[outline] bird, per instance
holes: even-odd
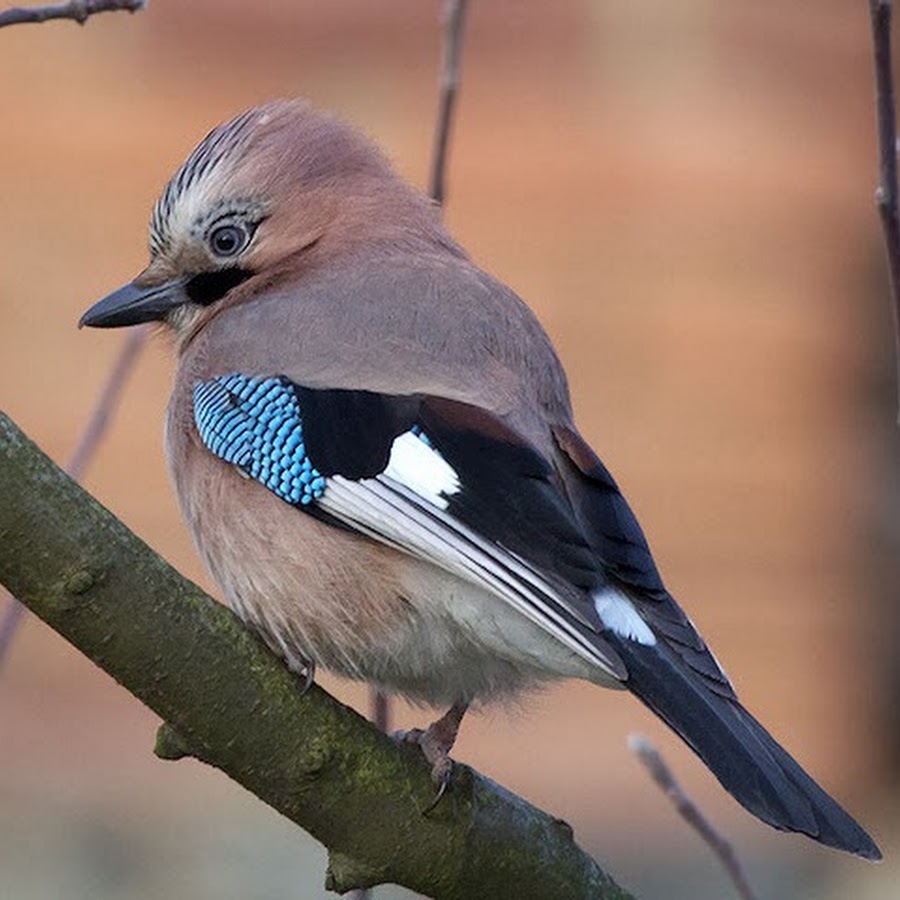
[[[317,666],[447,712],[425,729],[412,731],[442,788],[450,781],[450,752],[469,705],[506,702],[542,685],[568,677],[629,691],[682,738],[742,806],[770,825],[874,861],[882,855],[867,832],[817,784],[741,703],[731,683],[696,628],[664,585],[642,530],[613,477],[576,428],[563,365],[534,313],[510,288],[477,266],[446,230],[437,205],[396,174],[385,154],[355,127],[299,98],[256,105],[209,132],[170,179],[153,208],[149,230],[150,263],[135,279],[93,305],[78,324],[103,328],[157,322],[172,336],[178,363],[164,428],[167,459],[181,510],[200,554],[231,608],[308,684]]]

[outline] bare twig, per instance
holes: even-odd
[[[445,175],[450,133],[459,80],[460,62],[467,0],[447,0],[443,13],[444,32],[440,81],[439,107],[434,139],[431,174],[429,181],[429,196],[439,204],[443,204],[445,197]]]
[[[84,429],[77,445],[65,467],[65,471],[76,480],[80,479],[105,433],[126,381],[146,341],[147,330],[145,326],[130,330],[95,405],[93,412]],[[24,608],[15,597],[8,595],[8,600],[0,624],[0,667],[2,665],[23,618]]]
[[[76,449],[65,470],[75,478],[79,478],[94,452],[107,426],[110,414],[116,403],[119,391],[145,339],[144,331],[140,329],[129,335]],[[146,7],[146,0],[72,0],[68,2],[48,6],[27,8],[12,8],[0,12],[0,28],[23,23],[40,23],[53,19],[69,19],[83,24],[93,15],[103,12],[123,11],[136,12]],[[24,615],[24,609],[17,599],[0,590],[0,599],[5,594],[8,598],[0,623],[0,667],[4,661]]]
[[[112,367],[90,418],[82,433],[80,440],[65,467],[65,471],[76,480],[80,479],[86,466],[93,456],[104,434],[121,395],[122,389],[146,341],[148,334],[148,326],[143,326],[129,330],[120,350],[119,354]]]
[[[743,868],[730,843],[719,833],[685,792],[675,778],[673,773],[654,746],[644,736],[633,734],[628,739],[629,747],[648,772],[654,781],[667,795],[683,819],[706,841],[727,871],[738,894],[744,900],[758,900],[757,896],[748,883]]]
[[[147,0],[71,0],[67,2],[41,7],[16,7],[0,12],[0,27],[28,23],[41,23],[55,19],[69,19],[83,25],[91,16],[99,13],[121,11],[135,12],[143,9],[146,5]]]
[[[898,385],[900,385],[900,219],[898,213],[897,139],[891,44],[892,0],[870,0],[870,11],[874,57],[876,104],[879,150],[879,182],[874,195],[881,220],[888,260],[898,375]]]

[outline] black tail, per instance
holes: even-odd
[[[679,734],[716,776],[728,792],[755,816],[778,829],[803,833],[824,844],[873,860],[881,859],[881,852],[866,832],[823,790],[817,785],[752,715],[735,700],[717,694],[707,688],[689,671],[663,639],[652,647],[615,637],[609,642],[614,643],[629,672],[628,688],[647,706]]]

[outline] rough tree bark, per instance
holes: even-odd
[[[163,718],[156,752],[169,759],[189,754],[220,769],[321,841],[330,851],[326,885],[338,892],[392,881],[434,898],[592,898],[626,900],[630,897],[573,841],[571,828],[465,766],[456,767],[452,789],[431,814],[422,815],[433,795],[428,766],[415,747],[401,747],[316,686],[302,696],[296,678],[226,609],[181,576],[84,491],[0,413],[0,581],[26,605]]]

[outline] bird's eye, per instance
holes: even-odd
[[[217,227],[210,232],[208,239],[209,247],[217,257],[232,257],[241,252],[249,242],[250,235],[246,228],[237,224],[230,224]]]

